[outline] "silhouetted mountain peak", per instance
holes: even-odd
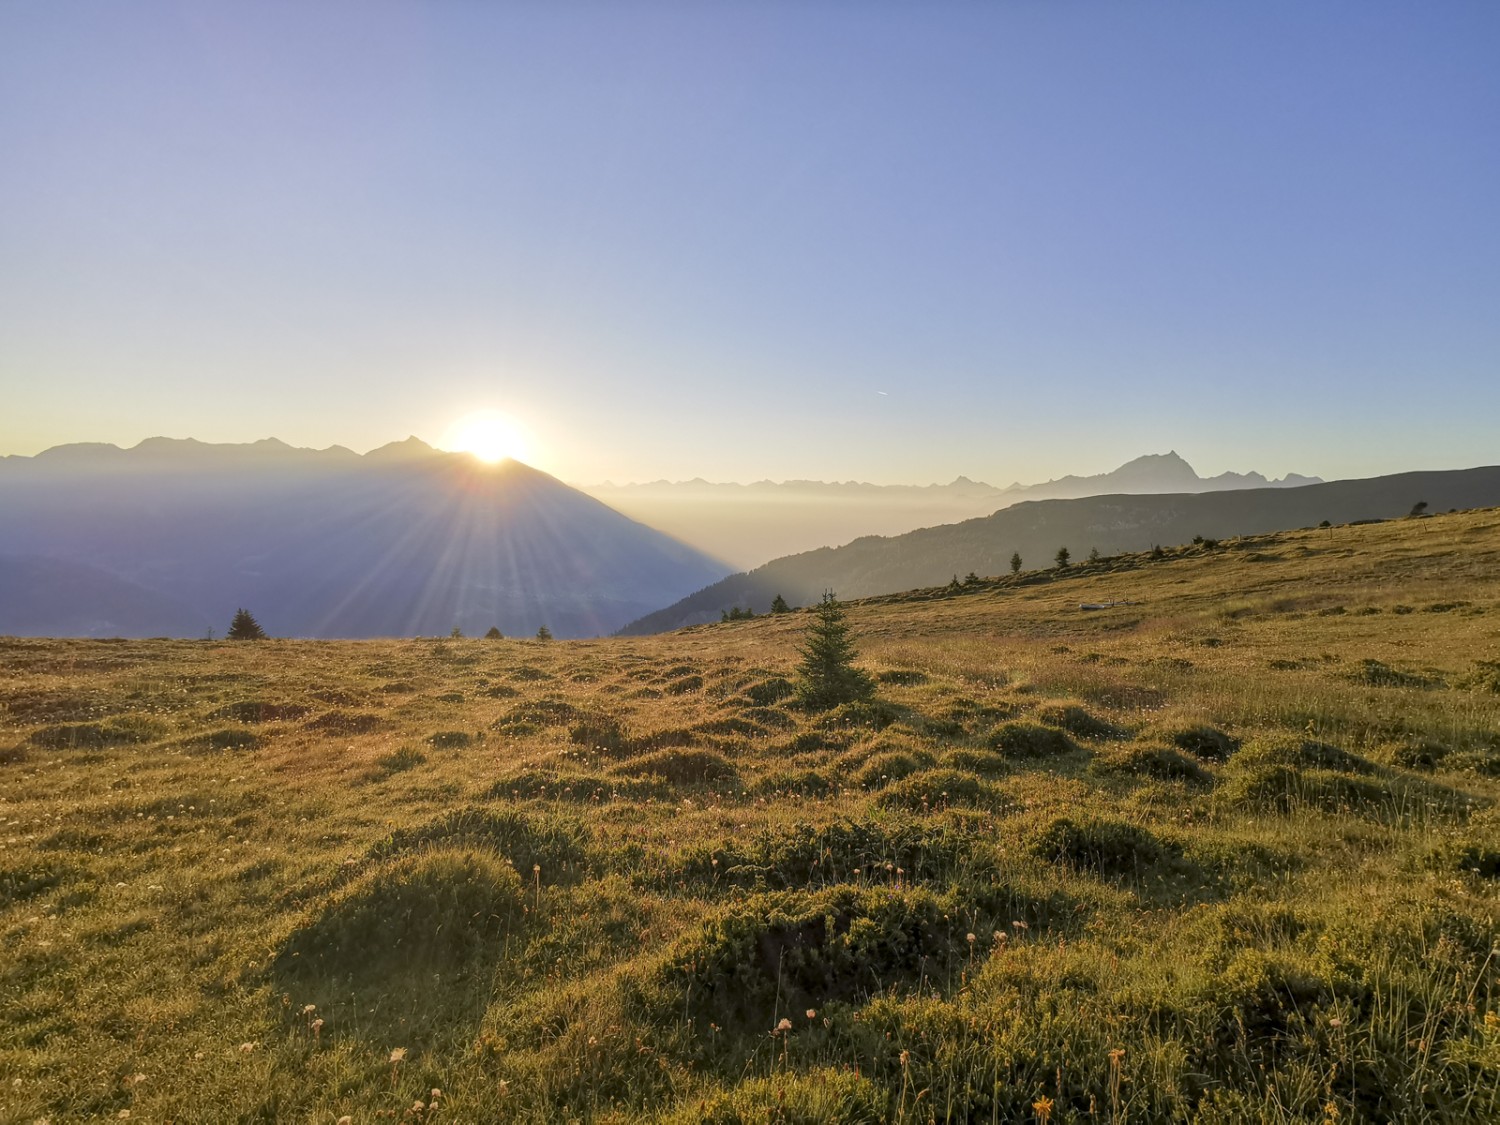
[[[436,456],[440,452],[412,434],[402,441],[393,441],[370,451],[364,455],[366,459],[380,461],[389,461],[408,460]]]

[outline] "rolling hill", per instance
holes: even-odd
[[[798,480],[744,484],[695,480],[585,486],[584,491],[623,512],[744,568],[781,556],[841,543],[863,535],[896,535],[919,528],[982,516],[1025,500],[1081,497],[1117,493],[1142,494],[1212,492],[1252,488],[1291,488],[1319,482],[1318,478],[1294,474],[1272,481],[1256,471],[1201,477],[1176,451],[1139,457],[1103,474],[1064,477],[1039,484],[1016,483],[1003,488],[962,477],[948,483],[922,486]]]
[[[778,593],[794,604],[812,603],[830,588],[843,597],[861,597],[941,584],[965,574],[996,575],[1008,571],[1012,552],[1019,552],[1027,569],[1049,566],[1058,547],[1067,546],[1077,561],[1095,549],[1106,555],[1186,542],[1194,537],[1221,538],[1317,525],[1324,520],[1337,524],[1402,516],[1424,500],[1436,511],[1500,504],[1500,466],[1451,471],[1420,472],[1286,488],[1246,489],[1197,494],[1099,496],[1080,499],[1022,502],[988,516],[891,537],[864,537],[841,547],[821,549],[778,559],[750,572],[729,576],[669,607],[634,621],[621,632],[642,635],[717,620],[723,611],[738,606],[765,613]]]

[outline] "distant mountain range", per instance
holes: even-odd
[[[1119,495],[1021,502],[985,517],[889,537],[864,537],[837,548],[826,548],[779,558],[752,571],[729,576],[667,608],[632,623],[621,632],[640,635],[718,620],[722,611],[736,607],[766,612],[777,593],[795,605],[812,603],[830,588],[845,599],[940,585],[972,571],[983,577],[1007,573],[1012,552],[1020,552],[1026,570],[1050,566],[1058,547],[1065,546],[1081,561],[1092,548],[1106,554],[1186,543],[1194,537],[1221,538],[1317,525],[1324,519],[1336,524],[1406,515],[1421,501],[1435,511],[1500,506],[1500,466],[1443,472],[1420,472],[1286,488],[1237,489],[1201,494]]]
[[[272,635],[322,637],[444,635],[456,626],[473,635],[496,625],[507,634],[531,635],[544,624],[557,636],[603,635],[724,575],[730,567],[530,467],[513,462],[487,468],[466,455],[442,453],[413,438],[359,455],[345,448],[299,449],[273,439],[235,446],[154,437],[128,450],[101,444],[66,445],[29,457],[0,457],[0,634],[86,636],[204,635],[210,627],[223,632],[236,608],[244,605]]]
[[[1069,476],[1039,484],[999,487],[961,477],[946,485],[877,485],[857,482],[761,481],[750,484],[716,483],[701,480],[584,486],[584,491],[626,514],[740,566],[753,566],[775,557],[842,543],[863,535],[891,535],[989,514],[1020,501],[1113,494],[1195,493],[1264,488],[1287,488],[1319,483],[1319,478],[1292,474],[1276,481],[1254,472],[1201,477],[1176,451],[1139,457],[1110,472],[1089,476]]]

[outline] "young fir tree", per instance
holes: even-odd
[[[553,639],[552,633],[548,627],[544,625],[538,628],[536,636],[536,640],[545,642]]]
[[[267,635],[253,616],[243,608],[238,608],[226,634],[226,639],[239,640],[256,640],[267,639]]]
[[[782,595],[778,593],[771,604],[770,612],[773,614],[780,614],[790,612],[791,608]]]
[[[1010,569],[1012,574],[1019,574],[1022,568],[1023,561],[1021,556],[1018,551],[1013,553],[1010,560]]]
[[[1058,569],[1066,569],[1070,564],[1071,554],[1067,547],[1065,546],[1059,548],[1055,556],[1055,562]]]
[[[854,665],[856,653],[843,608],[829,590],[814,611],[814,618],[807,632],[805,645],[799,650],[802,660],[798,667],[798,699],[806,707],[817,710],[830,709],[844,703],[870,699],[874,693],[874,684],[868,675]]]
[[[485,639],[496,640],[503,639],[503,635],[497,626],[491,626],[485,634]]]

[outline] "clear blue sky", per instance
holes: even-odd
[[[926,482],[964,474],[998,483],[1104,470],[1137,453],[1175,448],[1204,472],[1252,468],[1343,476],[1500,462],[1500,5],[1482,2],[824,3],[135,2],[9,0],[0,7],[0,453],[31,453],[66,440],[132,443],[153,434],[368,448],[413,432],[434,442],[467,410],[505,410],[533,435],[533,462],[569,480],[823,478]]]

